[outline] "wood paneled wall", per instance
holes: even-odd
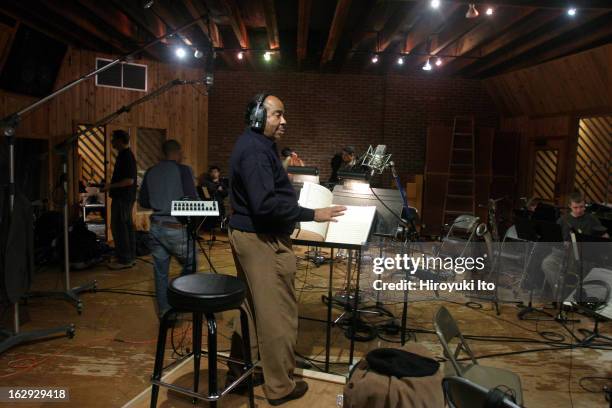
[[[208,161],[208,98],[202,85],[179,85],[159,96],[138,106],[116,118],[107,129],[107,133],[116,128],[129,129],[132,135],[136,135],[137,128],[152,128],[165,130],[167,137],[176,139],[183,145],[185,152],[185,162],[192,167],[196,175],[205,171]],[[105,87],[96,87],[94,78],[90,78],[23,117],[17,132],[17,137],[39,138],[48,139],[51,153],[49,183],[51,187],[56,183],[60,170],[60,157],[53,150],[54,146],[73,135],[78,124],[92,123],[147,94],[142,92]],[[147,80],[149,93],[175,79],[198,79],[203,77],[204,70],[146,60],[139,60],[135,63],[148,65]],[[56,81],[56,89],[94,70],[96,57],[111,58],[116,57],[82,50],[69,49],[65,56]],[[4,117],[34,102],[37,98],[0,91],[0,114]],[[70,174],[76,175],[70,160],[69,167]],[[75,201],[71,192],[71,202]]]
[[[168,138],[177,139],[184,146],[186,163],[192,166],[196,175],[205,170],[207,162],[207,121],[208,103],[204,88],[200,85],[179,85],[159,96],[138,106],[118,117],[112,124],[129,128],[134,132],[139,127],[165,129]],[[80,84],[49,102],[49,135],[53,144],[61,142],[72,134],[77,123],[92,123],[145,95],[143,92],[96,86],[93,78]],[[175,79],[184,79],[191,80],[203,77],[203,70],[142,60],[134,62],[148,65],[147,79],[148,93]],[[56,82],[57,88],[93,70],[96,57],[113,58],[115,57],[82,50],[69,49],[65,57]]]
[[[42,106],[24,116],[21,121],[17,129],[16,137],[22,137],[40,139],[49,139],[49,105]],[[37,98],[12,93],[0,90],[0,116],[4,117],[13,113],[36,101]]]
[[[515,116],[526,115],[530,116],[563,115],[567,114],[582,115],[611,112],[612,106],[612,43],[604,46],[532,67],[512,72],[485,80],[485,86],[504,116]]]
[[[533,118],[526,116],[508,118],[503,118],[500,122],[500,131],[515,133],[520,139],[520,144],[518,164],[518,197],[532,195],[531,187],[534,170],[533,150],[534,144],[562,146],[559,162],[560,171],[558,203],[565,203],[565,196],[573,190],[573,184],[575,164],[575,156],[577,140],[577,130],[578,118],[572,115],[563,115],[551,117]]]

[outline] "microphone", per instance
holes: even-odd
[[[391,154],[385,154],[386,150],[386,145],[377,145],[375,149],[370,145],[361,164],[371,169],[370,177],[376,173],[381,174],[389,165]]]

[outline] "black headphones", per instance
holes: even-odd
[[[256,95],[254,99],[249,105],[249,109],[247,113],[248,117],[248,124],[251,129],[258,132],[263,132],[265,128],[266,124],[267,112],[264,106],[264,101],[270,94],[263,92]]]

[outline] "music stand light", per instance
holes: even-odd
[[[367,173],[356,171],[352,171],[340,170],[338,173],[338,177],[342,182],[344,190],[356,192],[364,194],[370,194],[370,185]]]
[[[294,166],[289,166],[287,169],[287,173],[292,175],[292,182],[302,184],[306,182],[310,182],[315,184],[319,184],[319,169],[316,167]]]

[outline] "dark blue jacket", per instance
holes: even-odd
[[[261,233],[273,233],[290,234],[293,230],[296,222],[314,220],[314,210],[300,207],[297,202],[296,193],[278,156],[276,145],[272,140],[248,128],[238,139],[231,154],[229,171],[230,181],[230,200],[233,213],[230,222],[230,227],[241,231]]]

